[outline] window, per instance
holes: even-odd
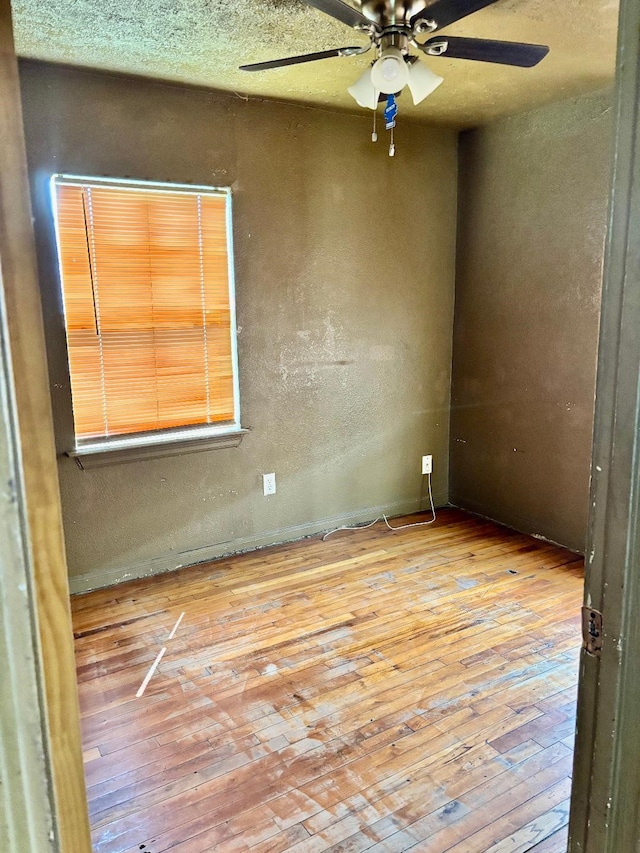
[[[60,272],[62,286],[76,443],[75,451],[119,448],[240,431],[235,336],[229,191],[210,188],[121,182],[54,176],[53,185]]]

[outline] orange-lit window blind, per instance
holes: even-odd
[[[76,439],[82,441],[204,424],[213,425],[236,421],[235,385],[226,193],[67,182],[59,178],[55,182],[58,239]]]

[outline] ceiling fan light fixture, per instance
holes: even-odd
[[[409,70],[403,55],[399,49],[392,47],[385,49],[378,60],[374,64],[371,70],[371,79],[374,87],[380,92],[387,94],[394,94],[402,90],[409,81]]]
[[[443,82],[443,78],[436,74],[424,64],[417,59],[408,69],[408,86],[411,93],[414,105],[418,104],[435,91]]]
[[[350,95],[355,99],[359,106],[373,110],[376,110],[378,103],[378,92],[373,84],[371,70],[369,67],[362,76],[351,86],[347,90]]]

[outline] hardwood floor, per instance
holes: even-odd
[[[572,759],[583,561],[572,553],[454,510],[445,510],[434,525],[391,532],[383,525],[268,549],[76,597],[72,602],[89,804],[95,853],[228,853],[316,853],[340,851],[454,853],[565,853]],[[141,698],[135,694],[162,646],[167,650]],[[182,612],[184,616],[172,640],[167,638]]]

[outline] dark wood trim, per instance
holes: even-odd
[[[585,605],[603,613],[602,657],[582,652],[577,736],[570,841],[570,853],[632,853],[639,848],[638,802],[640,798],[640,729],[637,723],[640,700],[640,472],[640,396],[639,392],[640,356],[640,116],[638,104],[640,97],[640,6],[636,0],[621,0],[616,109],[615,163],[604,281],[596,403],[596,417],[592,471],[590,538],[587,553]]]

